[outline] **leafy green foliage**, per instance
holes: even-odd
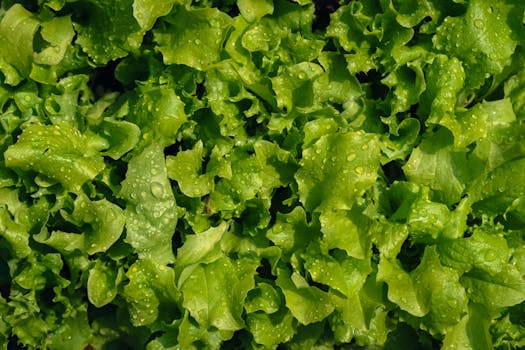
[[[283,0],[84,0],[0,1],[0,349],[317,349],[350,348],[421,349],[520,349],[525,347],[525,136],[524,4],[516,0],[373,0],[333,1]]]

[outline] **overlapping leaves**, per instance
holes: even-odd
[[[384,348],[517,349],[524,346],[525,256],[524,118],[523,7],[518,1],[345,1],[335,2],[276,0],[200,1],[172,0],[63,1],[48,0],[35,3],[9,0],[0,6],[0,309],[0,343],[1,347],[182,349],[217,348],[332,348],[350,344]]]

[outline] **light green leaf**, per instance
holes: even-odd
[[[442,349],[447,350],[461,349],[470,350],[489,350],[493,348],[489,331],[490,318],[483,306],[478,304],[474,304],[469,307],[469,313],[463,317],[459,323],[458,323],[448,332],[443,341]]]
[[[39,26],[38,20],[34,18],[33,14],[25,9],[21,4],[14,4],[4,15],[0,23],[0,55],[6,63],[11,65],[16,68],[19,74],[23,76],[28,76],[30,72],[33,59],[33,38]]]
[[[129,162],[125,180],[122,183],[121,197],[127,200],[126,212],[126,241],[134,247],[140,258],[152,260],[158,264],[163,265],[174,261],[172,249],[172,237],[177,221],[178,213],[173,193],[167,175],[163,148],[159,142],[153,142],[139,153],[134,155]]]
[[[189,197],[200,197],[209,193],[213,188],[213,178],[208,174],[201,174],[204,154],[203,144],[200,140],[194,147],[193,149],[179,152],[174,156],[168,156],[166,160],[166,164],[169,178],[177,181],[182,192]]]
[[[126,274],[130,282],[125,286],[122,294],[129,306],[132,325],[141,326],[149,325],[158,320],[172,320],[172,312],[178,312],[178,308],[180,295],[175,285],[175,274],[172,268],[160,265],[151,260],[139,259],[129,268]]]
[[[62,17],[56,17],[48,21],[41,23],[41,28],[40,33],[43,39],[48,42],[49,46],[34,54],[34,63],[53,66],[59,64],[64,58],[69,45],[70,46],[75,34],[70,16],[64,16]]]
[[[321,224],[322,240],[322,244],[326,246],[326,249],[332,249],[336,248],[345,250],[349,256],[359,259],[364,259],[369,255],[370,243],[369,238],[367,234],[371,227],[371,220],[360,212],[357,207],[353,207],[352,210],[336,209],[326,209],[322,211],[319,219]]]
[[[86,15],[84,19],[74,23],[74,27],[77,33],[76,44],[80,45],[83,51],[88,54],[93,61],[98,65],[103,65],[112,60],[127,56],[129,52],[136,50],[141,44],[144,33],[137,22],[133,14],[133,0],[118,0],[109,2],[101,0],[92,0],[84,4],[84,6],[77,6],[75,11],[79,11],[78,16]]]
[[[345,105],[350,104],[363,94],[356,78],[348,71],[346,61],[344,58],[332,52],[322,51],[318,56],[318,60],[325,72],[313,82],[313,88],[315,92],[314,99],[323,102],[337,103]],[[329,118],[325,123],[330,123],[333,119]]]
[[[273,314],[270,314],[258,312],[249,314],[247,318],[248,329],[252,332],[255,343],[260,344],[268,348],[273,348],[290,340],[295,335],[295,319],[287,309]]]
[[[182,5],[186,2],[183,0],[160,0],[155,1],[145,0],[133,0],[133,15],[144,32],[151,29],[154,25],[157,19],[161,17],[165,16],[169,14],[174,4],[179,3]]]
[[[381,81],[384,84],[393,90],[393,97],[391,103],[391,113],[392,115],[409,110],[412,105],[416,105],[419,101],[421,95],[426,89],[425,77],[420,63],[409,62],[406,66],[399,67],[399,68],[392,72]]]
[[[519,9],[514,6],[503,1],[487,2],[482,0],[468,1],[467,12],[462,16],[445,18],[433,39],[433,43],[438,50],[453,54],[464,62],[467,75],[466,85],[468,89],[475,89],[481,86],[486,78],[485,74],[499,74],[509,62],[517,44],[513,31],[508,22],[512,23],[515,19],[501,20],[504,18],[518,16]]]
[[[223,210],[243,210],[247,201],[254,200],[257,207],[261,204],[269,207],[271,195],[275,189],[289,184],[292,180],[293,172],[296,167],[295,161],[289,152],[282,149],[276,144],[263,140],[259,140],[253,143],[254,154],[243,148],[235,148],[230,154],[229,161],[231,165],[231,178],[224,178],[219,180],[210,196],[209,206],[212,211]],[[264,222],[256,222],[255,226],[267,227]],[[260,213],[265,211],[255,210]],[[265,220],[270,218],[266,216]]]
[[[337,250],[331,255],[324,254],[319,250],[315,248],[311,245],[307,251],[302,254],[305,261],[304,266],[310,275],[313,281],[326,285],[338,291],[349,298],[357,294],[364,284],[368,275],[371,271],[370,263],[366,259],[360,260],[348,255],[341,250]]]
[[[83,194],[79,194],[75,200],[73,214],[62,213],[66,220],[77,226],[82,226],[83,230],[80,234],[64,232],[59,230],[53,231],[49,236],[45,230],[35,237],[38,242],[46,244],[64,252],[71,252],[76,249],[78,249],[91,255],[100,252],[106,252],[120,237],[123,231],[126,218],[122,209],[118,206],[105,199],[92,201]]]
[[[116,297],[118,290],[118,286],[122,279],[123,275],[121,270],[116,271],[109,265],[97,260],[94,267],[90,269],[87,282],[87,295],[90,302],[97,307],[101,307],[111,302]]]
[[[454,114],[458,103],[458,95],[462,90],[464,86],[465,74],[461,61],[454,57],[448,57],[444,55],[437,55],[433,60],[426,72],[426,90],[421,96],[420,106],[418,111],[424,116],[428,117],[426,123],[439,123],[442,118],[454,118]]]
[[[397,304],[400,308],[417,317],[424,317],[429,311],[429,306],[428,301],[423,299],[421,295],[419,295],[415,280],[402,268],[397,260],[392,261],[384,257],[380,259],[377,277],[378,281],[383,281],[387,283],[388,287],[388,299]]]
[[[10,246],[10,249],[15,257],[19,258],[23,258],[31,254],[31,249],[29,246],[29,234],[25,228],[20,224],[12,221],[11,216],[8,210],[0,204],[0,237],[8,242]]]
[[[318,233],[318,229],[306,223],[306,213],[302,207],[295,207],[289,214],[277,213],[276,221],[274,225],[267,231],[266,236],[277,246],[282,249],[284,253],[291,254],[305,248]]]
[[[94,178],[103,170],[105,165],[101,156],[87,144],[87,139],[78,130],[65,123],[54,125],[43,125],[33,124],[26,127],[14,145],[10,146],[4,154],[6,167],[28,171],[34,171],[61,183],[66,189],[78,191],[81,185]]]
[[[222,257],[217,260],[205,265],[201,264],[191,267],[191,273],[182,281],[178,282],[183,295],[183,306],[188,309],[192,317],[204,328],[215,327],[221,331],[234,331],[244,327],[244,322],[241,317],[243,310],[243,305],[247,294],[254,286],[254,275],[258,262],[248,258],[242,258],[238,260],[232,260],[226,257]]]
[[[103,138],[106,139],[109,144],[108,149],[103,152],[103,155],[108,156],[115,160],[120,158],[125,154],[133,149],[138,143],[141,132],[137,125],[124,121],[105,120],[102,124],[101,127]]]
[[[180,272],[185,268],[193,264],[206,263],[211,263],[222,257],[223,253],[221,249],[220,243],[229,227],[227,223],[223,222],[219,226],[210,228],[204,232],[196,233],[187,237],[182,247],[177,250],[176,267],[178,273],[179,279],[185,278]]]
[[[431,188],[437,195],[440,200],[447,204],[455,203],[459,201],[465,189],[465,184],[471,175],[476,175],[468,165],[466,158],[466,152],[457,150],[452,147],[453,138],[445,129],[441,129],[422,141],[413,151],[403,169],[409,181],[419,185],[425,185]]]
[[[190,315],[188,311],[186,311],[180,324],[177,339],[177,343],[180,348],[195,350],[197,350],[204,344],[211,349],[219,349],[223,340],[221,333],[218,329],[208,329],[199,325]]]
[[[467,287],[470,293],[470,297],[472,301],[482,304],[490,311],[497,310],[519,304],[525,301],[525,282],[521,273],[515,266],[508,264],[503,266],[502,271],[499,273],[490,277],[476,271],[464,275],[461,282]]]
[[[444,265],[451,267],[463,272],[468,272],[474,269],[479,269],[487,272],[491,275],[495,275],[501,272],[511,256],[506,240],[502,237],[490,231],[486,232],[482,229],[476,228],[470,237],[463,238],[452,240],[443,240],[437,247],[440,258]]]
[[[429,311],[422,320],[425,325],[433,332],[440,334],[446,334],[449,328],[457,324],[468,311],[468,297],[465,288],[460,282],[460,273],[456,270],[442,265],[437,254],[435,247],[427,247],[424,253],[420,264],[411,274],[411,278],[415,281],[415,285],[418,290],[418,294],[423,302],[429,305]]]
[[[157,49],[161,52],[165,64],[183,64],[199,70],[206,70],[208,66],[219,60],[221,48],[227,32],[231,23],[231,18],[217,9],[211,8],[193,9],[189,10],[183,7],[178,7],[171,16],[165,18],[166,24],[165,29],[157,30],[154,34],[155,40],[158,44]]]
[[[299,187],[299,194],[301,201],[307,210],[317,210],[326,208],[341,209],[347,210],[352,208],[355,199],[359,197],[371,186],[375,183],[379,166],[379,143],[376,135],[359,132],[348,132],[346,133],[334,133],[323,136],[311,146],[303,150],[303,157],[300,164],[301,168],[296,172],[295,177]]]
[[[237,5],[242,16],[249,22],[253,22],[268,14],[272,14],[274,9],[273,0],[238,0]]]
[[[187,119],[183,103],[180,97],[175,93],[174,89],[164,86],[152,86],[148,84],[139,87],[137,91],[137,99],[131,106],[131,115],[126,117],[126,120],[135,124],[141,129],[142,141],[137,148],[141,148],[150,143],[151,140],[161,141],[164,146],[171,145],[181,126]]]
[[[71,317],[65,319],[62,323],[50,336],[48,341],[49,345],[58,350],[66,350],[76,348],[76,349],[88,347],[92,339],[92,330],[90,326],[87,311],[80,309],[75,311]]]
[[[277,284],[281,289],[285,297],[286,307],[290,310],[292,314],[301,324],[306,325],[321,321],[331,313],[333,312],[334,306],[328,294],[315,287],[308,286],[305,281],[306,286],[297,287],[291,279],[291,274],[283,269],[279,269],[278,272]]]
[[[252,313],[260,311],[264,312],[266,314],[272,314],[278,311],[281,305],[281,297],[277,290],[270,284],[263,282],[257,284],[255,288],[249,291],[246,300],[244,307],[247,313]],[[248,318],[248,324],[250,324],[250,320]],[[258,319],[257,315],[255,318]],[[257,313],[260,315],[262,313]]]
[[[315,107],[314,102],[314,96],[313,81],[324,72],[322,67],[317,64],[309,62],[301,62],[299,64],[282,69],[277,76],[271,79],[272,83],[272,87],[276,95],[278,107],[287,111],[291,111],[295,108],[302,111],[308,111]]]
[[[483,110],[482,105],[479,104],[468,110],[461,112],[457,112],[455,118],[449,114],[447,114],[441,119],[440,124],[448,128],[452,133],[454,137],[454,146],[457,148],[462,148],[466,147],[472,143],[486,137],[487,133],[487,113]]]

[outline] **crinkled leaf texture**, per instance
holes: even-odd
[[[0,1],[0,349],[349,349],[525,349],[525,69],[525,2],[516,0],[354,0],[350,1],[266,0],[10,0]]]

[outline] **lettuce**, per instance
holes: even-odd
[[[518,0],[361,0],[319,1],[297,0],[81,0],[8,0],[0,2],[0,349],[330,349],[334,348],[437,349],[520,349],[525,347],[525,134],[524,5]]]

